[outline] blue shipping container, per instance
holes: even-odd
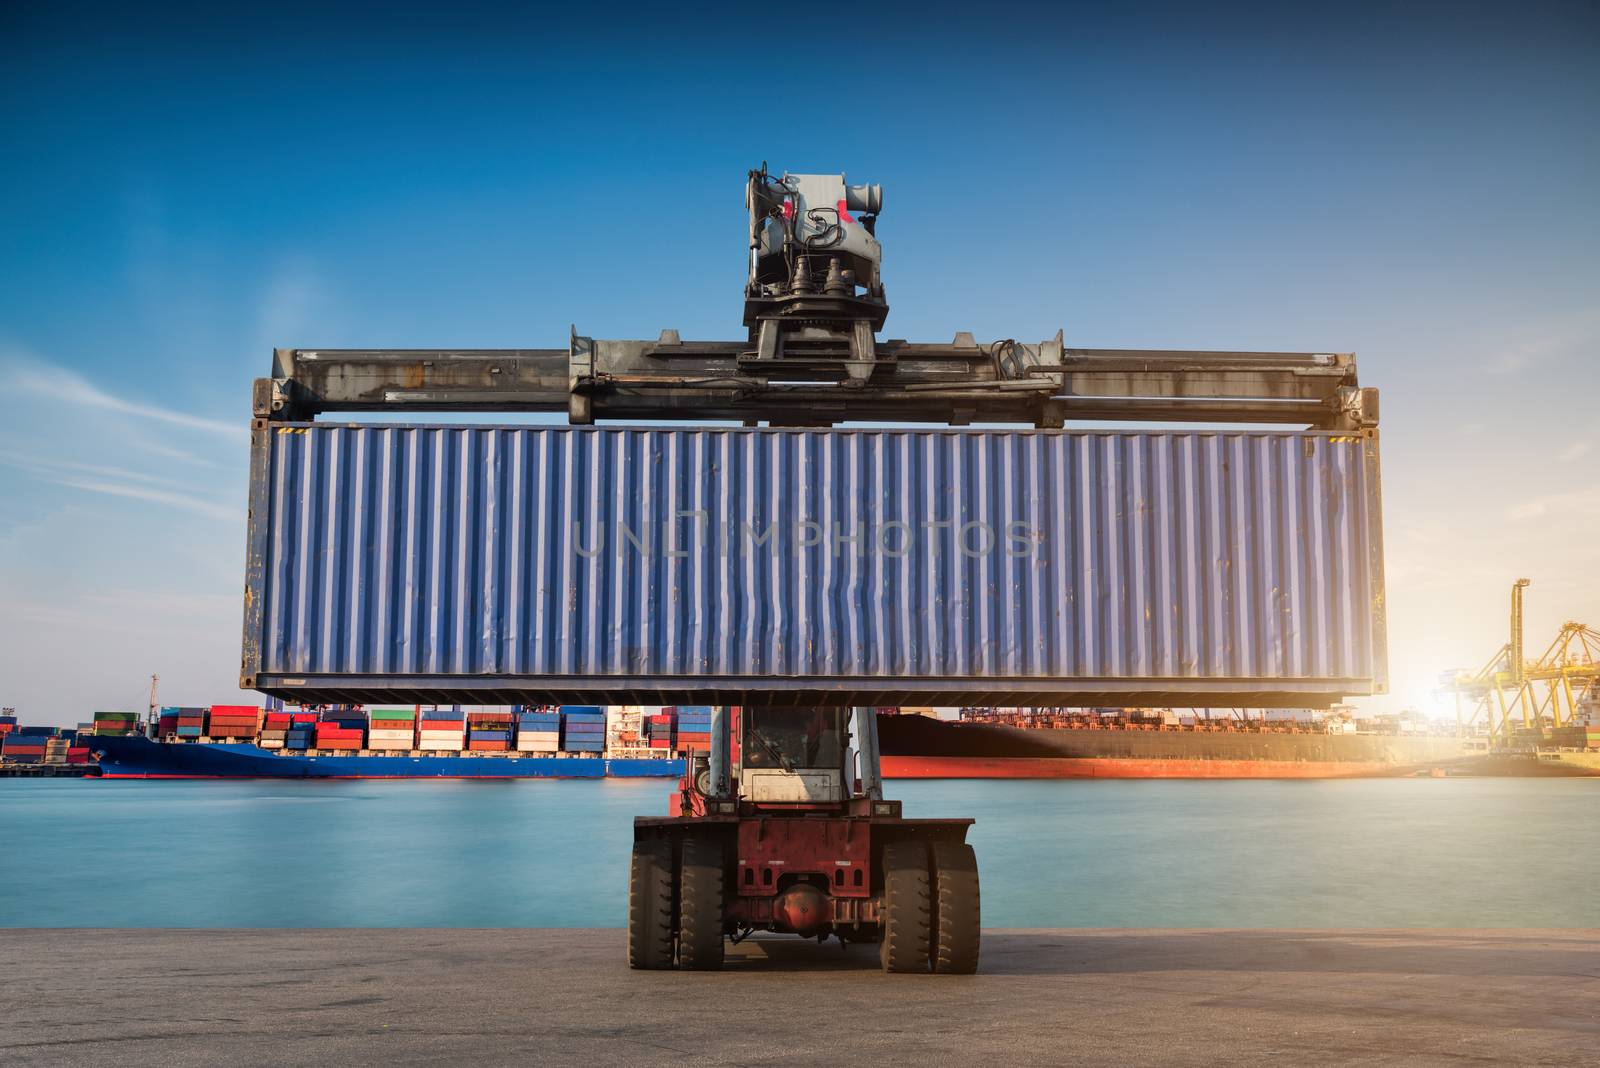
[[[804,699],[839,704],[1317,704],[1384,689],[1386,677],[1377,433],[1267,431],[810,430],[262,424],[254,432],[243,685],[286,697],[539,703],[561,697],[605,703],[743,704]]]

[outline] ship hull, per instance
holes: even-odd
[[[1000,724],[945,721],[911,714],[879,716],[881,758],[884,778],[909,779],[962,778],[1060,779],[1064,778],[1319,779],[1408,776],[1458,765],[1470,755],[1459,739],[1427,736],[1347,735],[1245,730],[1152,730],[1112,727],[1100,729],[1027,729]]]
[[[538,778],[678,778],[684,773],[682,759],[619,759],[596,756],[553,757],[509,754],[490,756],[451,753],[414,757],[406,755],[303,755],[298,753],[268,750],[246,743],[162,743],[139,737],[113,738],[95,738],[93,747],[99,754],[100,777],[116,779],[515,779]]]
[[[1378,765],[1356,762],[1320,762],[1277,760],[1133,759],[1078,757],[934,757],[884,756],[881,763],[885,779],[1321,779],[1402,776],[1428,770],[1427,765]]]

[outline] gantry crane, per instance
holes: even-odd
[[[1574,723],[1581,709],[1600,698],[1600,632],[1576,621],[1567,621],[1538,658],[1527,660],[1524,648],[1524,592],[1532,580],[1519,577],[1512,586],[1509,640],[1476,672],[1458,671],[1442,680],[1444,690],[1454,695],[1459,726],[1485,728],[1492,745],[1508,745],[1515,731],[1543,731],[1547,722],[1554,731]]]

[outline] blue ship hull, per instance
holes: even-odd
[[[103,778],[387,778],[398,779],[431,778],[513,779],[524,778],[678,778],[685,772],[683,759],[613,759],[595,755],[556,757],[525,755],[488,756],[472,754],[444,754],[415,757],[403,755],[367,755],[307,756],[296,751],[266,750],[249,743],[169,743],[136,737],[94,737],[89,747],[99,754],[99,769]]]

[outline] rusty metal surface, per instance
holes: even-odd
[[[565,412],[576,423],[602,419],[758,419],[791,426],[873,421],[950,423],[1017,422],[1053,427],[1069,420],[1281,423],[1343,430],[1377,425],[1377,391],[1360,387],[1354,355],[1338,353],[1091,349],[1064,347],[1062,335],[1038,343],[980,342],[963,333],[949,343],[877,341],[872,378],[841,389],[826,367],[796,356],[780,360],[752,359],[750,341],[687,341],[667,330],[656,340],[600,340],[573,334],[567,349],[446,350],[282,349],[275,351],[272,376],[255,382],[253,405],[256,416],[289,422],[337,412]]]

